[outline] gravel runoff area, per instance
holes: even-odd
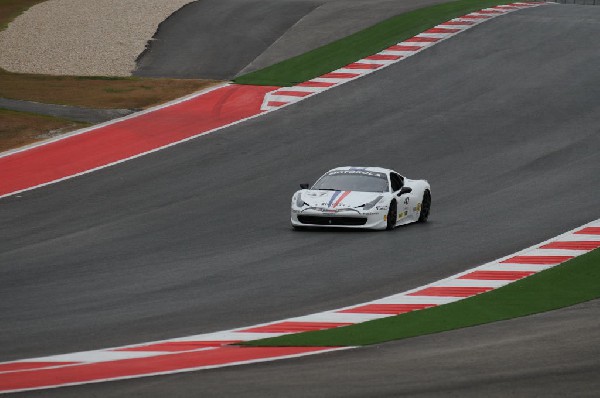
[[[49,0],[32,7],[10,24],[5,31],[0,32],[0,67],[12,72],[64,75],[96,76],[129,76],[135,67],[136,58],[144,51],[146,44],[155,33],[159,24],[171,14],[193,0]]]

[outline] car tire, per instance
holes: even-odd
[[[421,208],[419,217],[418,222],[426,222],[428,218],[430,213],[431,201],[431,195],[429,190],[425,190],[422,200],[421,204]]]
[[[398,216],[397,211],[397,204],[395,200],[392,200],[389,206],[389,209],[387,217],[387,223],[386,230],[392,230],[395,226],[397,219]]]

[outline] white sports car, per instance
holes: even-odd
[[[296,229],[307,227],[347,227],[351,228],[392,229],[397,226],[415,222],[425,222],[429,215],[431,203],[431,191],[429,183],[425,180],[411,180],[392,170],[376,167],[339,167],[326,172],[310,189],[308,184],[301,184],[301,189],[293,195],[291,205],[291,224]]]

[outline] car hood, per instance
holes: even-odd
[[[375,192],[347,191],[304,190],[300,192],[301,199],[311,207],[332,208],[354,208],[370,202],[383,195],[383,193]]]

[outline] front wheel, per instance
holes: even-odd
[[[429,190],[426,190],[424,193],[421,206],[420,215],[418,221],[421,222],[426,222],[428,218],[430,213],[431,201],[431,195]]]
[[[392,230],[395,226],[397,219],[398,215],[397,214],[397,205],[396,201],[392,201],[389,206],[389,209],[387,217],[387,224],[386,229],[388,230]]]

